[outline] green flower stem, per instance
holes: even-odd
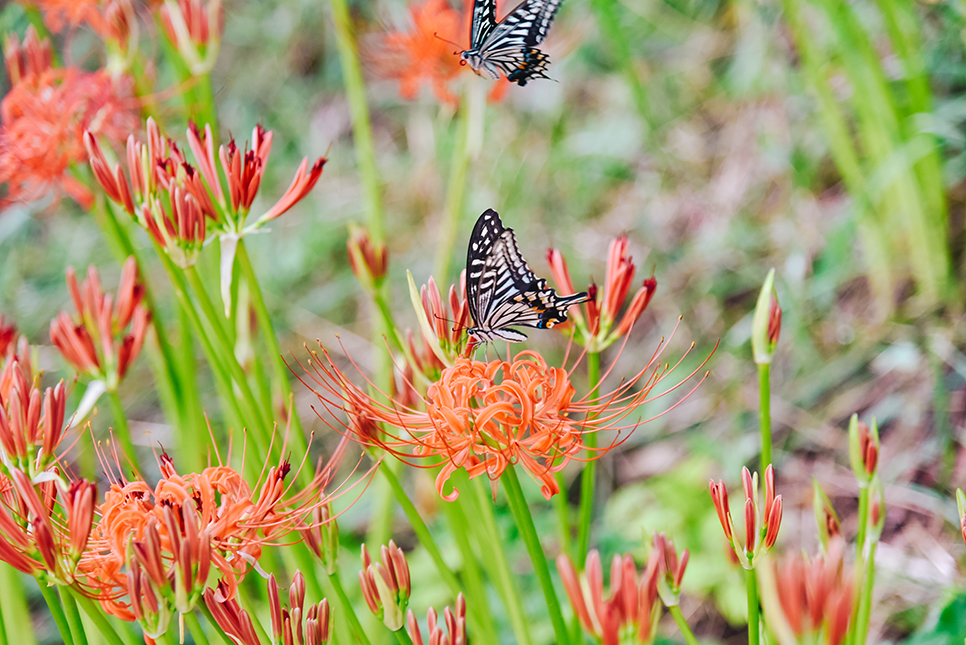
[[[61,603],[53,591],[44,580],[38,578],[37,581],[39,589],[50,611],[52,617],[65,645],[75,645],[73,640],[72,633]]]
[[[8,637],[8,631],[13,625],[8,626],[8,616],[2,611],[0,611],[0,645],[8,645],[9,640]],[[12,636],[15,638],[15,635]]]
[[[752,569],[745,569],[748,610],[748,639],[749,645],[759,645],[760,639],[760,629],[759,600],[758,596],[756,572]]]
[[[859,491],[858,524],[856,541],[858,552],[860,557],[865,557],[866,538],[869,515],[869,496],[870,494],[868,486],[860,486]]]
[[[476,516],[481,521],[473,525],[481,545],[486,544],[490,549],[489,554],[492,559],[488,572],[501,596],[513,630],[519,645],[532,645],[532,639],[529,630],[529,624],[523,610],[523,602],[509,565],[493,510],[493,506],[481,481],[470,482]]]
[[[413,645],[413,642],[410,637],[406,631],[405,626],[395,632],[396,637],[400,645]]]
[[[678,627],[683,638],[688,645],[698,645],[698,641],[691,630],[678,605],[675,605],[668,608],[668,610]]]
[[[181,350],[181,379],[184,384],[197,384],[197,374],[194,338],[191,332],[191,324],[185,308],[181,303],[177,303]],[[186,465],[193,472],[199,472],[203,469],[208,446],[208,437],[207,426],[198,424],[193,431],[180,430],[180,438],[185,449],[178,457],[186,460]],[[204,420],[204,412],[197,387],[186,387],[183,391],[184,398],[183,402],[187,417],[192,420],[199,419]]]
[[[440,235],[434,274],[439,284],[446,284],[464,206],[467,180],[471,163],[479,146],[477,142],[481,139],[484,123],[485,104],[484,85],[475,79],[471,79],[461,102],[460,119],[452,158],[445,205],[445,217]]]
[[[110,645],[125,645],[125,642],[117,633],[109,621],[106,614],[88,598],[72,588],[68,588],[69,592],[73,596],[77,603],[91,621],[98,629]]]
[[[195,113],[195,118],[200,120],[202,131],[204,128],[204,124],[210,124],[213,136],[218,137],[218,124],[217,107],[215,103],[210,73],[207,73],[194,77],[197,78],[197,85],[193,88],[197,106],[199,106]]]
[[[505,469],[501,477],[507,496],[508,503],[528,552],[541,587],[545,597],[551,621],[555,633],[557,645],[570,645],[570,635],[564,622],[560,605],[553,584],[548,564],[527,504],[514,467],[510,466]]]
[[[350,629],[357,640],[364,645],[371,645],[370,641],[364,630],[358,617],[355,612],[350,599],[348,597],[342,585],[338,572],[338,571],[328,576],[329,581],[339,600],[344,614],[349,621]]]
[[[254,425],[254,430],[251,434],[257,453],[258,459],[263,463],[266,457],[271,429],[271,422],[266,420],[262,413],[271,411],[261,411],[255,403],[256,399],[249,385],[246,377],[234,354],[233,348],[227,336],[218,313],[208,294],[194,266],[188,266],[183,273],[196,296],[209,325],[212,329],[220,346],[220,357],[241,394],[240,398],[245,412],[249,415],[250,425]]]
[[[584,466],[581,477],[581,493],[578,514],[578,529],[576,563],[582,569],[588,552],[591,527],[593,520],[593,505],[595,493],[596,461],[587,461]],[[598,392],[599,384],[600,354],[588,352],[586,359],[587,363],[588,383],[591,388],[590,398],[595,398]],[[589,432],[584,437],[584,443],[589,448],[595,448],[597,443],[597,436],[595,432]],[[592,450],[588,450],[587,455],[591,460],[594,456]],[[567,498],[563,490],[560,495]]]
[[[864,561],[864,568],[861,589],[857,603],[857,613],[853,635],[853,644],[858,645],[864,645],[867,641],[871,611],[872,598],[874,582],[874,560],[877,542],[872,542],[869,547],[869,552]]]
[[[77,605],[70,593],[66,591],[66,587],[57,585],[58,596],[64,611],[75,645],[87,645],[87,637]]]
[[[257,319],[268,347],[275,379],[281,392],[283,401],[287,404],[293,394],[289,378],[290,371],[285,364],[275,331],[259,283],[243,240],[239,240],[236,252],[236,257],[249,288],[250,295],[256,314]],[[303,454],[308,448],[300,419],[297,413],[293,410],[291,422],[292,432],[289,440],[290,446],[295,454]]]
[[[0,596],[0,602],[5,634],[9,642],[14,642],[18,645],[35,645],[36,641],[26,598],[26,594],[20,573],[5,563],[0,563],[0,588],[3,592]]]
[[[770,364],[766,363],[758,363],[759,384],[760,404],[759,415],[761,439],[762,443],[760,459],[760,470],[763,477],[766,467],[772,464],[772,443],[770,409]]]
[[[184,615],[184,620],[189,632],[191,635],[195,645],[210,645],[209,640],[200,622],[193,611]],[[203,600],[198,604],[204,604]]]
[[[131,439],[130,429],[121,400],[116,390],[107,390],[108,398],[114,420],[114,424],[115,436],[125,455],[130,461],[134,470],[139,470],[139,464],[136,449]]]

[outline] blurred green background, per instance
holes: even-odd
[[[961,442],[966,421],[966,362],[963,314],[966,82],[966,3],[814,0],[566,0],[546,42],[554,81],[534,81],[486,109],[483,145],[471,168],[452,267],[460,267],[472,222],[486,207],[499,210],[537,274],[548,274],[543,252],[552,245],[564,250],[577,288],[603,278],[606,247],[614,236],[628,234],[641,280],[654,270],[658,292],[623,352],[615,375],[632,374],[683,315],[673,352],[698,344],[691,357],[705,357],[720,338],[710,378],[684,405],[640,430],[601,462],[603,508],[593,539],[604,555],[645,552],[644,536],[662,529],[694,555],[685,580],[683,608],[699,637],[718,642],[741,641],[743,591],[729,562],[707,491],[709,476],[736,484],[740,467],[757,461],[757,390],[749,340],[752,310],[767,269],[775,266],[784,322],[772,379],[778,489],[787,502],[778,547],[793,552],[818,546],[811,509],[811,477],[818,478],[837,506],[847,535],[853,535],[857,488],[848,466],[846,424],[850,414],[877,419],[882,435],[881,468],[888,510],[878,563],[873,642],[952,642],[961,601],[963,552],[950,490],[966,480]],[[329,7],[318,0],[228,1],[222,50],[213,76],[222,132],[243,141],[257,122],[276,132],[272,156],[259,199],[265,207],[282,193],[302,156],[329,155],[322,179],[307,199],[248,242],[287,355],[318,339],[332,346],[337,333],[363,368],[368,364],[373,311],[349,268],[345,248],[348,224],[366,219]],[[400,320],[414,327],[404,273],[424,283],[432,273],[456,129],[453,109],[439,105],[427,87],[416,101],[401,100],[395,83],[368,75],[367,85],[386,209],[392,298]],[[42,367],[70,373],[48,343],[48,320],[69,303],[63,269],[96,264],[112,289],[120,267],[91,218],[67,200],[15,206],[0,214],[0,311],[41,347]],[[130,418],[162,442],[171,441],[143,358],[121,388]],[[407,7],[399,0],[352,4],[364,51],[386,31],[407,28]],[[68,62],[96,68],[101,56],[95,36],[80,30],[61,42]],[[413,556],[416,609],[446,596],[439,580],[420,580],[419,550]],[[344,540],[353,545],[364,532],[370,508],[365,498],[345,517]],[[4,6],[0,29],[22,34],[27,24],[22,6]],[[183,140],[184,107],[176,99],[165,103],[169,134]],[[307,426],[322,433],[308,391],[296,385],[297,406]],[[566,345],[562,334],[534,333],[528,346],[557,353]],[[554,535],[554,514],[534,497],[547,536]],[[432,514],[433,492],[424,481],[416,495]],[[104,408],[94,420],[95,432],[106,432],[111,414]],[[206,388],[205,407],[220,421],[213,388]],[[217,264],[210,257],[200,265],[216,285]],[[404,518],[398,518],[397,541],[411,541]],[[159,88],[171,72],[159,67]],[[606,370],[616,346],[603,355]]]

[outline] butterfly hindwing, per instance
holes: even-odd
[[[482,214],[477,222],[470,240],[467,259],[467,295],[470,312],[476,326],[468,332],[482,340],[502,339],[511,342],[519,342],[526,339],[525,335],[509,327],[522,326],[545,329],[567,320],[566,311],[570,306],[589,300],[588,295],[584,293],[561,297],[542,279],[536,277],[519,250],[513,230],[504,227],[497,213],[491,209]]]

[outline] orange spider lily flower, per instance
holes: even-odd
[[[667,344],[663,341],[646,366],[614,390],[604,395],[577,397],[567,369],[552,367],[537,353],[526,350],[504,360],[484,362],[463,357],[442,371],[439,380],[431,384],[420,401],[425,411],[395,401],[383,402],[382,395],[372,397],[367,390],[352,383],[334,364],[325,351],[325,362],[313,351],[307,384],[335,421],[323,420],[365,446],[378,446],[404,462],[423,467],[443,466],[436,480],[437,492],[448,502],[458,498],[458,489],[444,494],[445,483],[454,471],[463,467],[471,478],[486,474],[494,483],[509,465],[520,464],[539,485],[547,500],[560,491],[554,474],[587,449],[596,454],[589,459],[597,458],[629,437],[629,432],[646,421],[624,423],[642,404],[668,394],[696,374],[704,364],[678,384],[651,398],[650,393],[674,368],[658,361]],[[586,432],[615,431],[619,434],[610,445],[600,448],[589,447],[583,439]],[[363,435],[352,432],[360,424],[352,419],[362,416],[369,423],[380,422],[388,432]],[[340,421],[345,414],[350,422]]]
[[[92,264],[89,268],[87,278],[79,288],[72,266],[67,269],[67,281],[77,312],[76,320],[64,311],[51,322],[50,335],[52,342],[76,369],[104,382],[109,391],[115,389],[142,348],[150,320],[150,314],[143,302],[144,286],[137,281],[137,265],[132,255],[125,263],[121,276],[116,303],[110,296],[103,293],[98,272]],[[131,330],[124,334],[130,324]]]
[[[631,631],[637,634],[639,643],[650,643],[653,639],[660,614],[660,605],[656,602],[658,597],[658,583],[662,570],[662,551],[656,544],[650,555],[645,571],[638,582],[634,558],[630,555],[616,556],[612,559],[609,596],[605,596],[600,555],[596,549],[591,550],[587,556],[583,574],[579,575],[568,556],[561,554],[557,559],[557,565],[564,588],[584,629],[595,637],[604,645],[619,645],[621,633]]]
[[[456,602],[456,609],[455,613],[448,607],[444,608],[443,620],[439,621],[435,609],[430,607],[427,614],[428,638],[426,642],[430,645],[467,645],[468,641],[466,615],[466,602],[463,594],[459,593]],[[412,610],[408,610],[406,625],[407,632],[413,641],[414,645],[424,645],[424,640],[417,621]],[[445,625],[446,631],[442,630]]]
[[[632,298],[619,322],[614,325],[630,291],[636,269],[633,259],[628,255],[628,237],[622,236],[612,241],[609,247],[603,292],[598,300],[599,287],[592,283],[587,290],[592,298],[580,308],[574,307],[570,310],[579,331],[578,340],[591,352],[599,352],[629,332],[646,309],[656,290],[657,283],[653,276],[646,279]],[[547,252],[547,258],[553,278],[562,296],[575,293],[565,258],[559,250],[550,248]]]
[[[85,186],[67,173],[70,164],[86,160],[82,133],[86,130],[118,142],[137,126],[138,121],[130,95],[131,82],[128,77],[114,77],[104,70],[88,73],[76,68],[54,68],[50,66],[49,43],[39,43],[35,30],[30,29],[22,47],[15,37],[9,38],[4,49],[9,78],[17,80],[0,104],[0,183],[7,183],[7,193],[0,204],[16,201],[35,201],[50,192],[64,192],[87,208],[93,203],[93,196]]]
[[[384,34],[378,47],[373,50],[371,57],[375,74],[381,78],[398,81],[400,95],[407,100],[415,99],[422,84],[428,83],[439,101],[454,106],[460,101],[448,86],[465,70],[454,50],[455,43],[461,42],[469,30],[469,12],[461,12],[453,8],[447,0],[426,0],[419,3],[410,3],[409,10],[412,25],[410,31],[397,31]],[[502,77],[490,92],[490,101],[500,101],[509,87],[509,81]]]

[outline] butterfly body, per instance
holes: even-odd
[[[466,332],[484,343],[502,340],[509,342],[520,342],[527,339],[526,335],[510,327],[517,326],[547,329],[567,320],[566,312],[569,307],[589,300],[588,294],[580,293],[567,296],[558,296],[553,288],[548,287],[545,279],[539,278],[532,272],[519,250],[513,230],[505,227],[496,212],[490,209],[480,216],[474,228],[468,247],[466,273],[467,297],[470,313],[475,325]]]
[[[523,86],[532,78],[549,78],[546,73],[550,58],[536,47],[545,38],[562,0],[524,0],[498,23],[495,17],[495,0],[475,0],[470,37],[470,49],[461,52],[461,62],[468,65],[480,76],[494,80],[498,80],[502,72],[510,81]]]

